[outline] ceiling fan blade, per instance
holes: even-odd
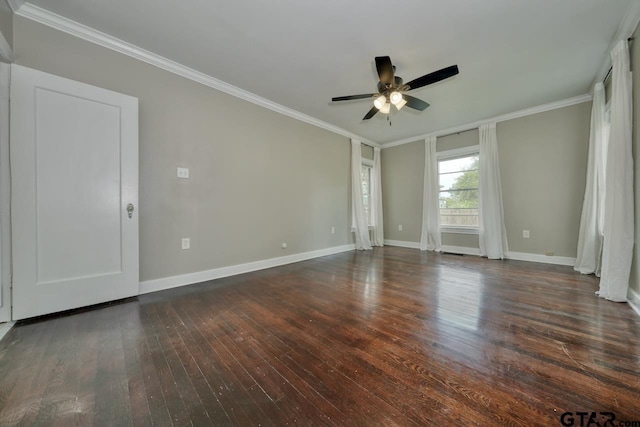
[[[406,106],[421,111],[425,110],[429,105],[431,105],[424,101],[414,97],[404,94],[403,96],[406,101],[407,101]]]
[[[363,120],[368,120],[374,116],[379,110],[375,107],[375,106],[371,108],[368,113],[364,116]]]
[[[406,84],[405,87],[409,87],[405,90],[411,90],[426,86],[443,80],[458,74],[459,70],[457,65],[453,65],[431,73],[418,78],[411,81]]]
[[[376,69],[379,77],[382,84],[392,84],[394,81],[394,72],[392,63],[389,56],[385,56],[381,57],[375,57]]]
[[[376,93],[372,93],[374,94],[362,94],[346,96],[336,97],[332,98],[332,102],[361,99],[370,98],[375,97],[380,95]]]

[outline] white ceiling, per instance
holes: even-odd
[[[632,0],[395,0],[329,0],[319,1],[283,0],[262,1],[160,0],[27,0],[32,4],[177,62],[279,104],[375,142],[390,142],[588,93],[596,75],[607,58],[609,47]],[[375,92],[377,80],[373,57],[390,55],[399,75],[407,81],[446,66],[457,64],[461,74],[446,81],[410,92],[432,105],[422,113],[407,108],[391,115],[392,127],[380,113],[368,122],[361,119],[372,105],[369,99],[331,104],[330,97]],[[15,9],[23,0],[10,0]]]

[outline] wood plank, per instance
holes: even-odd
[[[108,317],[108,321],[100,322],[100,338],[98,347],[96,380],[98,393],[96,395],[96,423],[102,425],[129,425],[132,419],[128,386],[127,372],[125,366],[122,334],[119,323],[124,311],[128,309],[127,304],[118,304],[112,307],[112,316]]]
[[[221,316],[216,316],[215,321],[206,310],[196,309],[198,302],[194,301],[188,305],[187,315],[194,321],[204,325],[198,329],[209,346],[208,351],[213,353],[222,370],[225,374],[225,382],[227,391],[231,392],[231,400],[235,401],[234,405],[225,410],[229,413],[234,413],[239,416],[249,417],[248,423],[254,425],[276,425],[274,420],[285,417],[258,385],[255,380],[235,357],[232,350],[225,344],[226,338],[217,326]]]
[[[596,298],[597,277],[580,275],[568,267],[427,253],[410,249],[388,247],[344,253],[143,296],[136,299],[20,322],[0,342],[0,425],[102,425],[167,426],[198,425],[477,425],[559,425],[562,412],[614,411],[617,420],[637,421],[640,396],[640,319],[628,306]]]
[[[20,423],[23,419],[32,417],[39,407],[42,393],[47,384],[41,379],[43,375],[50,371],[54,361],[47,350],[54,341],[54,337],[58,332],[57,327],[64,322],[58,321],[51,325],[43,336],[32,349],[28,356],[29,363],[23,363],[25,355],[16,354],[12,352],[11,358],[13,362],[9,369],[14,368],[19,377],[9,393],[0,413],[0,424],[13,425]]]
[[[130,309],[124,312],[120,319],[119,329],[121,334],[124,360],[124,367],[126,374],[129,399],[129,404],[131,408],[131,424],[136,427],[143,426],[147,427],[153,425],[153,419],[150,408],[148,398],[148,392],[145,384],[141,349],[144,347],[144,338],[139,332],[142,327],[139,312],[139,308],[137,304]]]

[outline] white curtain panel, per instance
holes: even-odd
[[[368,225],[368,221],[365,214],[362,193],[362,183],[361,172],[362,168],[361,145],[361,141],[351,139],[352,146],[351,165],[352,189],[352,205],[354,221],[356,248],[358,250],[367,250],[372,248],[369,236]]]
[[[499,166],[498,148],[495,123],[481,125],[479,129],[480,141],[479,168],[479,242],[481,255],[491,259],[502,259],[507,257],[508,250],[507,237],[505,228]]]
[[[599,224],[603,223],[601,216],[604,208],[604,198],[605,190],[604,186],[605,160],[605,149],[607,136],[607,127],[605,123],[605,91],[603,83],[597,82],[594,89],[591,118],[591,124],[586,183],[580,226],[576,262],[574,269],[584,274],[600,274],[600,270],[603,238],[602,230]]]
[[[614,48],[611,54],[613,67],[612,71],[611,124],[607,155],[605,183],[604,236],[602,258],[600,288],[597,293],[600,297],[619,302],[626,301],[631,268],[634,239],[634,213],[632,145],[632,83],[627,39],[621,40]]]
[[[441,250],[440,217],[439,214],[439,191],[438,168],[436,145],[437,140],[435,136],[425,138],[425,163],[424,176],[423,199],[422,226],[420,250],[432,250],[438,252]]]
[[[372,241],[372,246],[384,246],[383,215],[382,196],[381,173],[381,151],[379,147],[374,147],[374,155],[371,181],[371,192],[372,196],[371,201],[372,216],[373,220]]]

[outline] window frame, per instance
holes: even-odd
[[[480,147],[478,143],[477,145],[468,146],[459,148],[436,152],[436,156],[438,168],[438,184],[439,186],[440,170],[440,161],[450,160],[477,155],[479,156]],[[479,235],[479,226],[460,226],[440,225],[440,233],[459,234],[464,234]],[[437,212],[440,216],[440,207]]]

